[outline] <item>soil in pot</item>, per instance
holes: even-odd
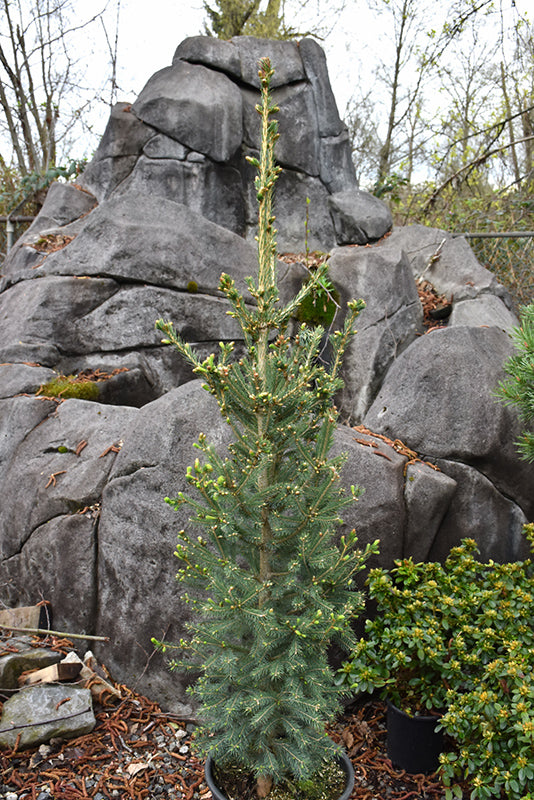
[[[422,715],[410,716],[389,702],[387,708],[387,754],[393,764],[413,774],[435,772],[439,766],[439,756],[444,747],[443,732],[435,730],[440,718],[438,715],[430,716]]]
[[[350,760],[343,754],[338,761],[328,764],[309,780],[273,787],[266,800],[347,800],[350,796],[354,782],[354,776]],[[210,776],[220,793],[220,797],[226,800],[257,800],[255,779],[245,770],[238,768],[219,767],[209,758],[206,765],[206,777],[210,786]],[[220,800],[215,793],[215,800]]]

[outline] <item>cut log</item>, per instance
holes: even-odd
[[[19,685],[34,685],[44,683],[50,683],[75,680],[78,676],[82,667],[82,663],[70,662],[64,660],[58,663],[30,673],[26,672],[19,677]]]

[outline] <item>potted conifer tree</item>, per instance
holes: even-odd
[[[260,159],[248,159],[258,170],[255,184],[259,207],[257,280],[247,280],[253,303],[245,301],[229,276],[222,274],[220,285],[242,330],[247,354],[238,361],[231,359],[233,345],[220,343],[220,353],[200,362],[191,347],[176,334],[171,323],[159,320],[156,325],[203,379],[205,388],[214,396],[234,436],[226,457],[220,456],[202,433],[197,443],[201,456],[188,470],[187,479],[194,491],[167,501],[176,508],[185,503],[192,511],[191,523],[204,533],[180,531],[176,555],[182,564],[177,578],[193,590],[194,621],[188,625],[189,638],[180,641],[170,667],[195,669],[200,675],[193,688],[202,724],[196,743],[208,757],[206,770],[215,798],[235,797],[225,788],[231,773],[238,784],[238,797],[348,798],[352,789],[351,765],[325,733],[325,723],[339,711],[340,690],[326,656],[333,640],[348,650],[355,643],[350,621],[362,611],[364,601],[352,582],[378,543],[359,549],[354,531],[336,541],[334,536],[342,511],[359,494],[354,488],[346,496],[339,481],[343,459],[328,457],[336,425],[335,394],[342,384],[338,370],[363,301],[351,301],[343,329],[332,335],[332,362],[328,369],[317,359],[323,330],[302,325],[293,336],[289,333],[297,307],[325,279],[326,265],[319,267],[298,294],[285,306],[280,305],[277,287],[277,262],[272,198],[278,174],[273,152],[278,133],[269,86],[273,72],[268,58],[260,61],[262,142]],[[343,766],[338,789],[330,772],[340,760]],[[314,789],[322,772],[323,794]],[[248,775],[254,788],[246,789]]]

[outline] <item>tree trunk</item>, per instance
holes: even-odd
[[[405,29],[408,18],[408,4],[409,0],[404,0],[401,15],[401,24],[396,43],[396,51],[394,72],[391,90],[391,96],[387,131],[385,139],[379,154],[379,164],[377,180],[378,184],[382,184],[386,178],[391,168],[391,156],[393,132],[396,126],[397,104],[402,58],[405,41],[404,36]]]
[[[521,176],[519,166],[516,149],[514,142],[515,137],[514,136],[512,114],[510,101],[506,85],[505,72],[503,63],[501,62],[500,66],[501,78],[501,86],[504,100],[506,117],[508,118],[508,128],[510,144],[510,150],[515,182],[519,185],[521,180]]]

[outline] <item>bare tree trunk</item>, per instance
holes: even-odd
[[[25,176],[34,172],[44,175],[50,167],[56,166],[58,143],[77,117],[77,111],[59,113],[67,93],[79,90],[71,75],[73,64],[69,54],[69,36],[76,31],[85,28],[101,16],[101,10],[85,21],[68,26],[68,13],[72,6],[72,0],[0,0],[4,23],[0,40],[0,109],[3,113],[0,117],[3,132],[8,135],[21,175]]]
[[[510,144],[510,153],[511,157],[515,181],[519,186],[521,179],[521,177],[514,139],[513,122],[510,102],[507,90],[504,66],[502,61],[500,65],[501,79],[501,86],[504,100],[506,117],[508,118],[508,128]]]
[[[389,111],[387,133],[379,154],[379,164],[377,180],[379,184],[383,183],[389,172],[391,163],[391,159],[392,139],[396,124],[397,106],[397,98],[398,94],[402,59],[404,43],[404,34],[407,18],[407,4],[408,0],[404,0],[403,4],[402,13],[401,25],[396,45],[396,52]]]
[[[533,179],[534,165],[534,149],[533,145],[534,133],[534,113],[531,106],[527,108],[528,103],[526,97],[522,104],[524,109],[521,118],[524,141],[524,175],[528,183],[532,183]]]

